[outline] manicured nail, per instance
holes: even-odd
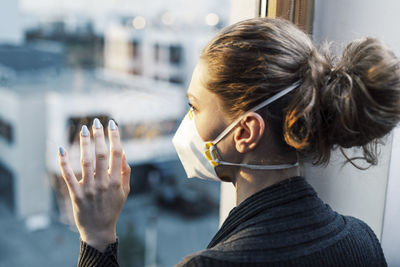
[[[109,121],[109,126],[110,130],[116,130],[116,125],[114,121],[112,120]]]
[[[83,125],[81,129],[82,136],[86,137],[89,136],[89,131],[86,125]]]
[[[59,147],[59,152],[61,156],[64,156],[65,155],[65,151],[63,147]]]
[[[101,128],[101,124],[99,119],[97,118],[95,118],[94,121],[94,126],[96,129],[100,129]]]

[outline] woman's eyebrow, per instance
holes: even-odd
[[[187,98],[191,98],[196,101],[197,101],[197,98],[192,94],[188,92],[186,92],[186,93]]]

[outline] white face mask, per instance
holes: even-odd
[[[225,165],[245,167],[245,168],[261,170],[272,170],[292,168],[293,167],[298,166],[298,163],[292,164],[268,165],[253,165],[227,162],[222,160],[215,145],[221,140],[235,127],[238,122],[244,118],[247,113],[255,111],[264,107],[295,89],[299,85],[296,83],[291,86],[269,98],[242,115],[234,121],[213,141],[206,142],[202,140],[197,131],[194,121],[194,114],[192,110],[189,110],[188,114],[185,116],[172,140],[178,155],[187,174],[188,178],[200,178],[221,181],[216,174],[215,167],[219,165]]]

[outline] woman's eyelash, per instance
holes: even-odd
[[[188,101],[188,105],[190,108],[191,109],[195,110],[194,106],[189,102]]]

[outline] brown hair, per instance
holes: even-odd
[[[344,50],[342,57],[335,61],[327,48],[316,49],[307,35],[290,22],[278,19],[256,18],[237,23],[222,30],[203,50],[201,59],[207,66],[210,78],[205,83],[206,88],[220,96],[229,115],[235,117],[299,80],[301,84],[289,94],[265,108],[262,114],[269,124],[274,134],[289,151],[295,150],[313,160],[314,164],[325,164],[329,161],[331,149],[338,148],[362,147],[365,161],[371,164],[377,164],[377,142],[394,128],[400,120],[400,77],[399,62],[392,51],[381,41],[369,37],[351,42]]]

